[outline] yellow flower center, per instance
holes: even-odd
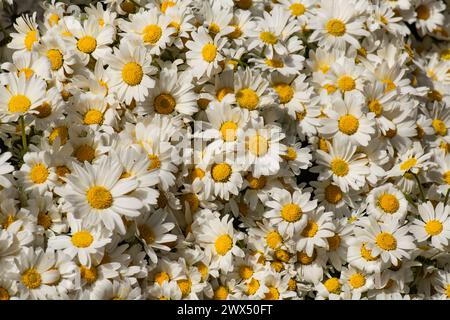
[[[7,215],[5,219],[3,221],[1,225],[2,225],[3,229],[7,229],[10,225],[16,221],[16,218],[12,215]]]
[[[149,171],[151,171],[160,168],[161,164],[158,156],[154,154],[148,154],[148,159],[150,160],[150,164],[147,169]]]
[[[232,169],[230,165],[226,163],[221,163],[219,164],[214,164],[211,169],[211,173],[212,177],[215,182],[225,182],[229,181],[229,179],[232,173]]]
[[[307,237],[311,238],[315,236],[318,230],[318,225],[315,221],[311,220],[309,220],[307,224],[304,228],[301,234],[303,237]]]
[[[301,209],[298,205],[293,203],[289,203],[289,204],[284,205],[281,210],[281,217],[286,221],[291,223],[299,220],[303,214]]]
[[[145,243],[149,245],[153,243],[155,240],[155,235],[152,229],[146,225],[139,225],[138,227],[139,233],[141,238],[144,239]]]
[[[436,220],[429,220],[425,225],[425,231],[426,231],[428,235],[433,236],[439,235],[442,231],[443,229],[443,225],[440,221]]]
[[[411,169],[412,167],[416,165],[417,161],[415,158],[409,158],[400,165],[400,169],[403,171],[407,171]]]
[[[265,31],[260,33],[259,38],[265,43],[271,45],[276,44],[278,40],[275,34],[271,32],[267,31]]]
[[[36,108],[34,109],[39,112],[36,115],[36,117],[42,119],[48,117],[52,112],[52,108],[50,104],[46,102],[43,103],[43,104]]]
[[[450,298],[450,284],[448,284],[446,288],[446,292],[447,298]]]
[[[209,63],[213,62],[215,60],[217,53],[217,48],[214,44],[210,43],[209,43],[205,45],[204,46],[202,49],[202,55],[203,59]]]
[[[243,108],[250,110],[255,110],[258,105],[259,101],[259,98],[255,91],[249,88],[245,88],[240,90],[236,93],[236,99],[240,107]]]
[[[366,248],[366,243],[363,243],[361,246],[360,253],[363,258],[367,261],[374,261],[378,259],[378,255],[377,257],[372,256],[372,250]]]
[[[23,95],[19,94],[19,95],[12,96],[8,104],[8,111],[14,113],[24,113],[29,110],[30,106],[31,106],[31,102],[27,96]]]
[[[388,251],[395,250],[397,247],[397,241],[393,235],[387,232],[382,232],[376,236],[376,244],[382,249]]]
[[[288,161],[292,161],[296,160],[297,156],[297,153],[294,148],[288,146],[286,154],[281,156],[284,159]]]
[[[247,149],[254,155],[259,157],[264,155],[268,152],[269,144],[266,138],[259,134],[256,134],[248,139]]]
[[[334,235],[334,236],[327,238],[328,245],[329,247],[329,251],[334,251],[338,249],[340,245],[341,241],[341,237],[337,234]]]
[[[344,35],[346,31],[346,27],[345,23],[338,19],[331,19],[326,23],[325,27],[328,33],[336,37],[339,37]]]
[[[233,32],[229,33],[228,36],[229,38],[234,39],[238,39],[242,34],[242,32],[239,26],[235,24],[232,24],[234,25],[230,25],[233,27],[234,27],[234,28]]]
[[[356,87],[356,83],[354,79],[350,76],[346,75],[342,75],[337,81],[337,85],[341,91],[351,91],[355,89]]]
[[[148,25],[143,29],[142,34],[144,42],[153,45],[157,43],[161,37],[162,33],[162,29],[157,25],[155,24],[152,24]]]
[[[430,16],[430,9],[425,5],[421,5],[416,8],[417,18],[421,20],[428,20]]]
[[[95,149],[88,145],[84,144],[80,146],[75,150],[74,155],[78,161],[83,162],[85,161],[92,162],[95,157]]]
[[[50,61],[51,65],[51,70],[56,71],[54,70],[58,70],[62,67],[63,63],[63,56],[61,52],[59,50],[55,49],[51,49],[47,51],[47,56]]]
[[[24,285],[28,288],[31,289],[35,289],[39,287],[42,283],[41,275],[40,274],[36,269],[32,268],[31,268],[27,270],[21,275],[21,280]]]
[[[251,278],[253,274],[253,270],[250,266],[244,265],[242,265],[239,269],[239,275],[240,275],[242,279],[246,280]]]
[[[365,285],[366,281],[365,276],[360,273],[356,273],[352,275],[351,275],[348,280],[349,284],[353,287],[351,288],[357,289]]]
[[[227,121],[223,123],[220,128],[220,132],[223,140],[228,142],[233,141],[235,141],[236,137],[236,132],[238,127],[237,124],[231,121]]]
[[[38,215],[37,220],[37,224],[41,226],[46,230],[50,228],[53,222],[50,216],[47,212],[40,212]]]
[[[385,93],[393,90],[396,89],[396,86],[394,82],[390,79],[383,79],[381,82],[385,84],[386,84]]]
[[[224,286],[219,286],[214,292],[213,300],[226,300],[228,296],[229,292],[228,288]]]
[[[85,113],[83,121],[85,125],[100,124],[103,122],[103,113],[98,110],[94,109],[92,109]]]
[[[173,97],[172,95],[163,93],[159,95],[154,99],[154,107],[156,112],[162,114],[166,114],[164,115],[171,114],[174,110],[176,105],[176,101]]]
[[[386,25],[388,24],[388,21],[385,16],[380,16],[380,20],[379,18],[380,22],[381,22]]]
[[[333,277],[333,278],[328,279],[324,282],[324,286],[325,286],[329,293],[338,294],[340,294],[341,290],[341,285],[338,278]]]
[[[190,279],[180,279],[182,280],[177,280],[177,283],[180,290],[182,294],[182,297],[185,297],[189,295],[191,291],[192,283]]]
[[[432,122],[432,125],[436,133],[437,134],[441,136],[445,136],[447,133],[447,128],[445,122],[442,122],[444,121],[438,119],[434,119]]]
[[[266,59],[265,62],[267,66],[274,68],[280,68],[284,67],[284,65],[283,61],[275,59]]]
[[[27,50],[29,51],[33,50],[32,49],[33,44],[37,41],[37,31],[35,30],[30,30],[26,35],[24,39],[24,44]]]
[[[80,266],[80,275],[88,284],[92,284],[93,283],[97,280],[97,271],[95,267],[93,266],[90,268],[88,268],[84,266]]]
[[[346,161],[339,158],[336,158],[331,161],[331,169],[334,174],[338,176],[342,177],[347,175],[349,171],[349,166],[347,162]]]
[[[316,251],[314,250],[312,256],[309,256],[305,253],[307,252],[302,251],[297,253],[297,260],[303,265],[309,265],[316,259],[317,255]]]
[[[230,94],[234,92],[233,88],[228,87],[224,87],[217,90],[216,95],[216,97],[218,101],[222,101],[224,97],[228,94]]]
[[[273,86],[274,90],[275,90],[279,97],[280,103],[285,104],[291,101],[294,95],[294,91],[290,85],[285,83],[278,83]]]
[[[78,248],[86,248],[90,246],[93,243],[94,239],[90,232],[86,231],[81,231],[74,233],[71,238],[71,241],[74,246]]]
[[[92,186],[87,192],[86,197],[88,202],[92,208],[97,209],[106,209],[112,206],[113,202],[113,198],[112,195],[109,190],[101,186]]]
[[[170,281],[170,277],[169,276],[166,272],[163,271],[158,273],[154,276],[154,281],[160,285],[167,281],[167,282]]]
[[[59,136],[61,144],[63,145],[67,142],[68,136],[68,128],[64,126],[60,126],[53,129],[48,138],[50,144],[54,144],[53,143]]]
[[[444,173],[443,173],[442,177],[445,182],[450,185],[450,170],[448,171],[447,171]]]
[[[4,289],[6,288],[0,287],[0,301],[3,301],[10,300],[10,296],[8,290]]]
[[[391,214],[397,212],[400,206],[399,201],[395,195],[389,194],[382,194],[378,199],[377,203],[380,208],[385,212]]]
[[[168,8],[171,7],[175,6],[176,4],[175,2],[171,1],[163,1],[161,4],[161,12],[164,13],[165,13]]]
[[[35,164],[32,168],[30,172],[30,179],[36,184],[41,184],[48,180],[47,179],[49,174],[49,172],[47,168],[44,164],[40,163],[39,164]]]
[[[293,3],[289,8],[293,16],[300,16],[304,14],[306,10],[304,5],[301,3]]]
[[[259,281],[254,278],[253,278],[246,284],[247,288],[247,295],[252,295],[256,293],[260,286]]]
[[[78,50],[79,50],[84,53],[89,54],[90,54],[95,51],[97,44],[97,42],[95,38],[91,36],[84,36],[78,40],[77,45]]]
[[[20,76],[21,74],[25,74],[26,79],[28,80],[34,73],[34,71],[32,69],[28,68],[23,68],[19,70],[18,75]]]
[[[125,83],[131,86],[135,86],[141,83],[141,82],[143,78],[143,70],[141,65],[137,63],[133,62],[129,62],[124,65],[124,66],[122,70],[122,78]]]
[[[427,94],[428,99],[432,101],[442,101],[443,97],[441,93],[437,90],[429,90]]]
[[[376,100],[371,100],[368,105],[369,110],[375,114],[377,118],[378,117],[381,116],[383,110],[382,105],[379,101],[375,99]]]
[[[280,295],[278,289],[277,289],[273,286],[268,286],[269,291],[266,293],[263,299],[264,300],[278,300]]]
[[[270,231],[266,236],[266,243],[271,249],[275,249],[281,244],[283,240],[280,234],[276,231]]]
[[[59,20],[60,20],[59,16],[53,13],[54,14],[51,14],[48,20],[50,26],[54,26],[54,25],[58,24]]]
[[[216,34],[220,32],[220,26],[215,23],[211,23],[208,29],[210,33]]]
[[[331,185],[326,186],[324,191],[325,193],[325,198],[329,203],[336,204],[342,200],[343,196],[343,194],[341,190],[338,186],[330,184]]]
[[[265,176],[261,176],[258,178],[256,178],[250,173],[245,177],[248,182],[250,189],[258,190],[264,188],[266,184],[266,178]]]
[[[230,251],[232,247],[233,243],[231,237],[227,234],[225,234],[218,237],[215,242],[215,248],[217,253],[222,256],[226,255],[228,251]]]

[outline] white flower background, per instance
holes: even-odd
[[[450,13],[448,0],[174,0],[26,1],[1,0],[0,149],[0,300],[23,299],[450,299]]]

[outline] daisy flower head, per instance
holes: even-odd
[[[31,17],[28,15],[24,15],[18,18],[14,24],[14,28],[17,32],[11,33],[12,41],[8,45],[9,48],[17,50],[21,52],[32,51],[35,45],[37,45],[40,39],[40,34],[36,18],[37,13],[35,12]]]
[[[377,219],[382,220],[387,216],[392,217],[398,220],[403,220],[407,213],[408,204],[403,193],[399,190],[392,184],[385,184],[385,185],[372,189],[369,193],[367,198],[368,206],[367,208],[369,215],[373,215]]]

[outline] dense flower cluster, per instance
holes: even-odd
[[[1,64],[0,89],[0,299],[450,299],[450,107],[450,15],[443,0],[107,0],[77,5],[52,0],[43,2],[43,19],[38,19],[36,13],[17,18],[6,49],[11,50],[10,61]]]

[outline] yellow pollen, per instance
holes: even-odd
[[[255,110],[257,107],[259,102],[259,98],[255,91],[249,88],[245,88],[240,90],[236,93],[236,99],[240,107],[246,109],[251,110]]]
[[[191,179],[194,180],[197,178],[201,179],[205,176],[205,172],[200,168],[195,168],[191,173]]]
[[[247,288],[247,292],[246,290],[247,295],[251,295],[255,294],[258,290],[260,286],[259,281],[257,279],[253,278],[246,284]]]
[[[343,198],[343,194],[341,190],[338,186],[330,184],[331,185],[326,186],[324,191],[325,193],[325,199],[330,203],[335,204],[339,203],[342,199]]]
[[[48,180],[47,179],[49,174],[49,172],[47,168],[44,164],[40,163],[38,163],[33,166],[30,172],[30,179],[36,184],[41,184]]]
[[[141,83],[141,82],[143,78],[143,70],[141,65],[137,63],[133,62],[129,62],[124,65],[124,66],[122,70],[122,78],[125,83],[131,86],[135,86]]]
[[[80,266],[80,276],[89,284],[90,284],[94,283],[97,279],[97,271],[95,267],[93,266],[90,268],[88,268],[84,266]]]
[[[355,117],[353,115],[347,114],[348,115],[341,116],[338,121],[338,126],[340,131],[348,135],[352,135],[357,132],[357,131],[359,127],[359,120]]]
[[[290,203],[283,206],[280,213],[282,218],[286,221],[292,223],[297,221],[301,218],[302,214],[303,214],[301,209],[298,205],[293,203]]]
[[[220,28],[219,25],[218,25],[215,23],[211,23],[208,29],[209,31],[210,32],[214,34],[216,34],[220,32]]]
[[[4,229],[8,229],[9,226],[16,221],[16,218],[12,215],[7,215],[6,217],[1,224],[3,228]]]
[[[346,31],[346,27],[345,23],[338,19],[331,19],[326,23],[325,27],[328,33],[336,37],[339,37],[344,35]]]
[[[281,249],[277,249],[275,252],[275,258],[279,260],[286,263],[288,262],[290,258],[290,254],[285,250]]]
[[[416,8],[417,18],[421,20],[428,20],[430,16],[430,9],[425,5],[421,5]]]
[[[294,91],[290,85],[285,83],[278,83],[273,86],[273,87],[276,92],[278,95],[280,102],[280,103],[285,104],[291,101],[294,95]]]
[[[85,113],[84,117],[83,122],[85,125],[100,124],[103,122],[103,113],[98,110],[94,109],[92,109]]]
[[[215,248],[217,253],[222,256],[226,255],[231,249],[233,244],[231,237],[227,234],[225,234],[218,237],[215,242]]]
[[[34,73],[34,71],[32,69],[28,68],[23,68],[19,70],[18,75],[20,76],[21,74],[25,74],[26,79],[28,80]]]
[[[288,161],[292,161],[296,160],[297,156],[297,153],[294,148],[290,147],[287,148],[287,153],[285,155],[281,155],[282,158]]]
[[[149,171],[156,170],[154,169],[159,169],[161,166],[161,164],[158,156],[154,154],[148,154],[148,159],[150,160],[150,164],[147,169]]]
[[[37,41],[37,32],[36,30],[32,30],[28,32],[24,39],[24,44],[27,50],[29,51],[33,50],[32,49],[33,44]]]
[[[309,265],[316,259],[317,255],[316,251],[314,250],[312,256],[308,256],[305,251],[297,252],[297,260],[303,265]]]
[[[182,201],[183,205],[186,201],[188,203],[190,210],[193,213],[197,211],[199,209],[200,203],[199,199],[196,194],[192,193],[186,193],[188,194],[183,194],[182,199]]]
[[[229,38],[234,39],[238,39],[242,34],[242,32],[239,26],[235,24],[230,25],[235,28],[234,29],[233,32],[229,33],[228,36]]]
[[[74,246],[80,248],[86,248],[90,246],[93,243],[94,239],[90,232],[86,231],[81,231],[74,233],[71,238],[71,241]]]
[[[325,63],[323,63],[318,67],[320,71],[324,74],[326,74],[329,70],[331,68],[329,64]]]
[[[91,162],[94,160],[95,156],[95,149],[88,145],[84,144],[80,146],[75,150],[74,155],[78,161],[82,162],[86,161]]]
[[[395,89],[396,89],[396,86],[394,82],[390,79],[383,79],[381,82],[385,84],[386,84],[385,93],[386,93]]]
[[[37,220],[37,224],[41,226],[46,230],[50,228],[53,222],[49,214],[45,212],[40,212],[38,215]]]
[[[326,142],[328,141],[322,137],[319,140],[319,149],[327,153],[329,152],[328,146]]]
[[[204,282],[209,274],[208,267],[202,262],[198,262],[196,265],[196,266],[198,270],[201,273],[202,279]]]
[[[226,163],[221,163],[219,164],[214,164],[211,169],[211,173],[212,177],[215,182],[225,182],[229,181],[229,179],[232,173],[232,169],[230,165]]]
[[[61,52],[57,49],[51,49],[47,51],[47,56],[50,61],[51,66],[51,70],[55,71],[60,69],[62,67],[63,63],[63,56]]]
[[[220,132],[223,140],[228,142],[237,140],[236,139],[236,132],[238,127],[237,124],[231,121],[227,121],[223,123],[220,128]]]
[[[214,292],[214,297],[213,295],[214,300],[226,300],[228,296],[229,292],[228,288],[224,286],[219,286]]]
[[[446,292],[447,298],[450,298],[450,284],[448,284],[446,288]]]
[[[43,104],[33,110],[39,111],[38,112],[38,114],[34,115],[38,118],[42,119],[48,117],[52,112],[52,108],[50,104],[46,102],[43,103]]]
[[[380,22],[381,22],[386,25],[388,24],[388,21],[385,16],[380,16],[380,20],[379,18]]]
[[[284,66],[284,65],[283,61],[275,59],[266,59],[265,62],[267,66],[274,68],[283,68]]]
[[[106,209],[112,206],[113,202],[113,198],[111,193],[105,188],[101,186],[92,186],[87,192],[86,197],[88,202],[92,208],[101,210],[102,209]]]
[[[437,134],[441,136],[446,136],[447,134],[447,128],[445,122],[442,122],[444,121],[438,119],[434,119],[432,122],[432,125],[436,133]]]
[[[21,275],[21,280],[24,285],[28,288],[31,289],[35,289],[41,286],[42,282],[41,276],[39,272],[35,269],[31,268],[27,270]]]
[[[30,102],[29,98],[24,95],[19,94],[19,95],[12,96],[8,104],[8,111],[14,113],[24,113],[28,111],[31,105],[31,100]]]
[[[59,177],[63,177],[70,173],[71,172],[69,168],[67,166],[61,165],[63,166],[57,166],[56,169],[56,173]]]
[[[326,84],[322,87],[328,92],[326,93],[330,94],[334,93],[337,89],[337,87],[332,84]]]
[[[373,255],[372,257],[372,250],[366,248],[366,243],[364,243],[361,245],[360,252],[361,256],[367,261],[374,261],[378,259],[378,256],[374,257]]]
[[[53,129],[48,138],[50,144],[54,144],[53,143],[59,136],[61,144],[63,145],[67,142],[68,136],[68,128],[64,126],[60,126]]]
[[[392,214],[398,211],[399,207],[399,201],[396,197],[395,195],[389,194],[382,194],[378,199],[377,203],[380,208],[385,212],[391,214]]]
[[[416,165],[417,161],[415,158],[409,158],[400,165],[400,169],[403,171],[407,171],[409,170]]]
[[[263,299],[264,300],[278,300],[279,298],[279,291],[275,287],[271,286],[268,287],[269,290],[265,295]]]
[[[329,247],[329,251],[334,251],[338,249],[340,245],[341,241],[341,237],[337,234],[334,235],[334,236],[327,238],[328,245]]]
[[[288,290],[291,291],[296,291],[297,289],[297,284],[294,278],[290,278],[288,282]]]
[[[280,234],[276,231],[270,231],[266,236],[266,243],[271,249],[275,249],[281,244],[283,240]]]
[[[346,176],[348,174],[349,170],[349,166],[347,162],[346,161],[339,158],[336,158],[331,161],[331,169],[334,174],[340,177]]]
[[[256,178],[250,173],[245,177],[249,185],[250,189],[257,190],[264,188],[266,184],[266,178],[265,176],[261,176],[258,178]]]
[[[450,170],[448,171],[447,171],[444,173],[443,173],[442,177],[445,182],[450,185]]]
[[[360,273],[356,273],[352,275],[351,275],[348,280],[349,284],[353,287],[351,288],[357,289],[365,285],[366,281],[365,276]]]
[[[376,117],[380,117],[382,113],[383,109],[381,104],[378,100],[374,99],[376,100],[372,100],[368,103],[368,107],[370,111],[371,112],[375,113]]]
[[[171,114],[174,110],[176,105],[176,101],[173,97],[172,95],[163,93],[159,95],[154,99],[154,107],[156,112],[164,115]]]
[[[443,225],[440,221],[436,220],[429,220],[425,225],[425,231],[426,231],[428,235],[433,236],[439,235],[442,231],[443,229]]]
[[[98,23],[100,27],[103,27],[105,24],[105,22],[103,18],[99,18],[101,19],[98,19]]]
[[[397,247],[397,241],[393,235],[387,232],[382,232],[376,236],[376,244],[382,249],[388,251],[395,250]]]
[[[276,44],[278,41],[277,37],[276,36],[273,32],[265,31],[260,33],[259,37],[263,42],[267,44],[272,45]]]
[[[182,297],[185,297],[189,295],[191,291],[192,283],[190,279],[184,279],[180,280],[177,280],[177,284],[182,294]]]
[[[256,134],[248,139],[247,149],[254,155],[259,157],[264,155],[268,152],[269,144],[266,138],[259,134]]]
[[[337,86],[338,86],[340,90],[345,92],[354,90],[356,87],[356,83],[354,79],[350,76],[346,75],[342,75],[337,81]]]
[[[91,36],[84,36],[78,40],[77,45],[78,50],[79,50],[84,53],[89,54],[90,54],[95,51],[97,44],[97,42],[95,38]]]
[[[161,37],[162,33],[162,30],[158,25],[154,24],[150,24],[145,27],[142,32],[143,40],[146,43],[153,45],[157,43]]]
[[[276,271],[274,272],[278,272],[278,273],[284,270],[284,266],[282,262],[275,260],[270,263],[272,268]]]
[[[333,277],[333,278],[328,279],[324,282],[324,286],[325,286],[329,293],[338,294],[342,293],[341,292],[341,285],[338,278]]]
[[[233,88],[227,87],[222,87],[224,88],[220,88],[216,93],[216,97],[218,101],[222,101],[224,97],[228,94],[232,94],[234,92]]]
[[[59,20],[60,20],[59,16],[53,13],[54,14],[51,14],[48,20],[50,26],[54,26],[54,25],[58,24]]]
[[[3,301],[10,300],[10,296],[8,290],[4,289],[6,288],[0,287],[0,301]]]
[[[175,21],[171,21],[173,22],[170,22],[168,26],[174,28],[175,30],[173,34],[176,35],[178,35],[180,31],[181,26],[179,25],[181,24]]]
[[[300,3],[293,3],[289,8],[293,16],[300,16],[304,14],[306,10],[304,5]]]
[[[205,61],[209,63],[213,62],[215,60],[217,53],[217,48],[214,44],[210,43],[209,43],[205,45],[204,46],[202,49],[202,56]]]
[[[318,230],[318,225],[315,221],[311,220],[309,220],[307,224],[304,228],[301,234],[303,237],[307,237],[311,238],[315,236]]]
[[[242,265],[239,269],[239,275],[240,275],[242,279],[246,280],[252,277],[253,273],[253,269],[249,266],[245,265]]]
[[[139,234],[142,239],[144,239],[145,243],[148,245],[152,244],[155,240],[155,235],[152,229],[146,225],[144,224],[145,225],[140,225],[138,226]]]
[[[176,4],[175,2],[171,1],[163,1],[161,4],[161,12],[164,13],[165,13],[168,8],[171,7],[175,6]]]

